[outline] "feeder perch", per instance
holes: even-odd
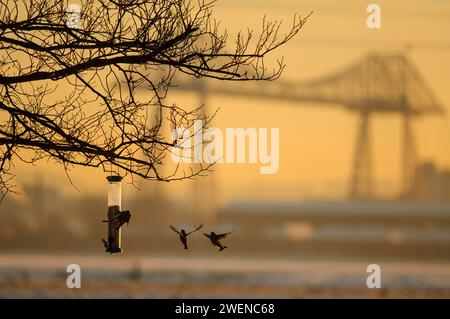
[[[108,211],[107,215],[108,223],[108,238],[106,252],[113,253],[122,253],[121,244],[121,230],[118,226],[117,219],[121,212],[121,186],[122,176],[108,176],[107,179],[109,184],[108,187]]]

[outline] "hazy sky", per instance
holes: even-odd
[[[251,0],[224,0],[218,2],[215,11],[215,17],[233,34],[238,30],[247,28],[258,29],[265,14],[269,19],[283,19],[288,27],[294,13],[305,15],[311,11],[315,12],[296,38],[275,53],[276,56],[284,56],[287,66],[282,79],[295,81],[321,77],[340,69],[372,51],[385,52],[395,52],[403,50],[408,46],[408,55],[443,105],[450,112],[450,2],[442,0],[428,1],[387,1]],[[216,96],[208,96],[208,106],[211,110],[221,107],[213,126],[221,127],[280,127],[280,172],[275,175],[259,175],[259,165],[218,165],[213,175],[218,200],[223,203],[241,199],[299,199],[325,197],[341,198],[346,195],[356,135],[357,116],[339,107],[325,107],[319,104],[300,104]],[[374,140],[374,161],[377,194],[392,195],[398,190],[400,173],[400,117],[393,115],[375,117],[372,128]],[[418,119],[414,125],[418,146],[419,160],[433,160],[441,168],[450,168],[450,118],[429,118]],[[48,177],[46,183],[55,183],[63,190],[79,197],[102,189],[105,174],[89,170],[89,180],[85,178],[85,169],[74,170],[73,177],[82,194],[78,193],[68,184],[60,168],[44,169],[45,163],[41,163],[38,168],[19,169],[17,178],[20,182],[29,179],[38,171]],[[382,11],[382,28],[377,31],[366,28],[366,6],[371,3],[379,3]],[[190,181],[176,184],[166,184],[162,187],[181,200],[189,200],[190,193],[188,189]],[[194,94],[176,94],[170,97],[179,104],[195,105],[198,101]]]

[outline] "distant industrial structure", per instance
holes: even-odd
[[[428,203],[433,202],[450,202],[450,171],[440,170],[431,162],[426,162],[421,164],[417,167],[416,174],[416,181],[414,191],[415,198],[419,201]]]
[[[417,165],[416,143],[411,124],[413,118],[430,114],[444,115],[444,110],[420,74],[411,62],[405,55],[399,54],[384,55],[378,54],[370,54],[361,60],[346,68],[336,73],[316,80],[303,82],[269,81],[247,82],[245,85],[212,80],[179,78],[172,89],[198,92],[202,105],[206,100],[207,94],[219,94],[291,101],[297,103],[310,102],[334,105],[340,105],[353,112],[359,113],[360,121],[357,136],[349,188],[349,198],[370,200],[375,198],[373,188],[374,183],[373,172],[371,119],[375,114],[386,113],[398,114],[403,118],[402,157],[402,173],[401,190],[399,195],[400,199],[414,199],[416,195],[416,169]]]

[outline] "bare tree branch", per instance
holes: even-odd
[[[182,169],[177,164],[171,172],[162,173],[161,168],[168,165],[166,159],[177,143],[164,130],[192,126],[195,120],[203,119],[206,126],[212,117],[203,116],[200,107],[190,110],[174,105],[166,105],[164,101],[175,73],[180,72],[193,76],[237,81],[254,80],[272,80],[278,78],[284,68],[282,60],[271,70],[267,69],[264,62],[266,55],[292,39],[297,34],[308,18],[294,17],[293,24],[285,35],[280,32],[281,22],[268,22],[264,18],[261,34],[255,38],[253,31],[238,34],[234,42],[228,40],[228,32],[219,30],[219,25],[212,17],[213,1],[163,0],[85,0],[81,9],[82,19],[79,27],[67,27],[66,0],[0,0],[0,199],[11,190],[12,169],[14,161],[34,163],[40,160],[54,160],[67,170],[75,166],[101,167],[104,171],[113,170],[150,180],[169,181],[202,176],[211,169],[211,165]],[[146,91],[145,97],[136,92]]]

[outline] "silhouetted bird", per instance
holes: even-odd
[[[184,229],[181,229],[181,231],[178,231],[174,226],[170,225],[169,224],[169,228],[170,228],[179,235],[180,240],[184,246],[184,250],[188,250],[187,242],[188,240],[188,236],[195,232],[199,230],[203,227],[203,224],[201,224],[201,225],[197,227],[192,231],[188,233],[186,233]]]
[[[121,250],[115,249],[114,248],[115,241],[114,237],[110,236],[109,236],[107,241],[103,238],[102,237],[102,242],[105,248],[105,251],[110,253],[111,254],[115,252],[119,252]]]
[[[234,230],[231,232],[220,234],[216,234],[215,232],[211,232],[209,235],[205,233],[203,233],[205,236],[209,238],[211,242],[214,246],[218,247],[219,251],[221,251],[228,247],[227,246],[223,246],[220,242],[220,240],[225,238],[234,231]]]
[[[108,250],[109,246],[107,241],[103,238],[102,237],[102,242],[106,250]]]
[[[115,223],[116,225],[116,230],[118,230],[122,225],[126,223],[127,225],[127,227],[131,217],[131,214],[129,210],[125,210],[127,211],[121,211],[115,215],[112,219],[108,220],[104,220],[101,222],[108,222]]]

